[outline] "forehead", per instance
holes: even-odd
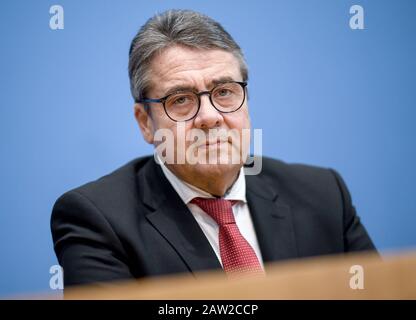
[[[238,60],[232,53],[222,50],[208,50],[196,49],[179,46],[173,46],[163,51],[152,59],[151,64],[151,85],[157,92],[162,92],[173,86],[183,85],[193,87],[199,90],[203,90],[210,86],[213,81],[223,78],[230,78],[237,81],[242,81],[242,77]]]

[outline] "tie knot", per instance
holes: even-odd
[[[197,197],[190,202],[197,205],[214,219],[219,226],[223,226],[227,224],[235,224],[235,221],[232,209],[232,206],[238,201],[234,200],[228,200],[220,198],[201,198]]]

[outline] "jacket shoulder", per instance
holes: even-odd
[[[135,178],[138,171],[148,162],[151,157],[149,156],[137,158],[131,161],[116,169],[110,173],[103,176],[95,180],[84,184],[65,193],[69,193],[76,192],[86,196],[94,197],[96,195],[105,196],[108,192],[112,193],[120,191],[125,192],[133,187],[135,183]]]
[[[260,176],[267,179],[269,176],[272,180],[275,178],[282,182],[289,180],[296,182],[300,182],[321,183],[328,180],[335,181],[334,170],[329,168],[305,164],[297,163],[289,163],[282,160],[266,157],[262,157],[262,169]]]
[[[122,203],[126,203],[129,198],[136,198],[137,192],[136,175],[150,160],[152,156],[145,156],[133,160],[118,168],[112,172],[97,179],[97,180],[89,182],[66,192],[57,199],[55,205],[66,199],[74,198],[74,195],[81,196],[99,207],[105,207],[117,202]]]

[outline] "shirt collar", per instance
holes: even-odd
[[[215,198],[214,196],[207,192],[178,178],[163,162],[155,151],[155,158],[156,162],[160,165],[163,172],[166,177],[185,204],[187,204],[196,197],[209,198]],[[224,199],[231,200],[237,200],[241,201],[246,202],[246,186],[244,170],[243,166],[240,170],[239,175],[237,179],[231,187],[225,194]]]

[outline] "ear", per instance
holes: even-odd
[[[150,115],[145,109],[143,104],[141,103],[136,103],[134,106],[134,114],[139,126],[144,139],[150,144],[153,144],[154,132],[154,126],[153,121]]]

